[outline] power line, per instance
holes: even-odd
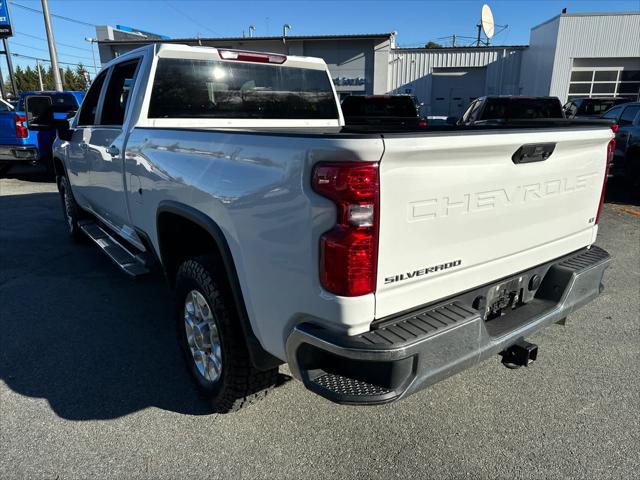
[[[29,34],[22,32],[16,31],[15,33],[18,35],[40,40],[45,42],[47,41],[45,38],[30,34]],[[87,48],[84,48],[73,45],[68,44],[56,41],[56,44],[75,49],[90,52],[91,50]]]
[[[222,37],[223,35],[216,31],[211,29],[205,25],[194,19],[185,13],[185,12],[171,4],[172,3],[168,2],[165,4],[167,5],[180,14],[185,18],[189,20],[196,25],[218,36]]]
[[[15,57],[41,61],[48,63],[52,63],[49,59],[31,56],[12,52],[11,55]],[[88,65],[77,63],[63,62],[59,61],[58,63],[63,65],[74,66],[81,66],[85,68],[89,68],[93,69],[94,67]]]
[[[13,45],[17,45],[22,47],[45,52],[48,52],[48,50],[43,48],[34,47],[30,45],[26,45],[12,40],[11,43]],[[92,61],[92,59],[85,57],[60,52],[60,55],[65,56],[76,58],[83,59],[83,60]]]
[[[50,14],[51,17],[53,17],[70,22],[87,26],[92,27],[96,27],[97,25],[87,22],[60,15]],[[20,4],[12,1],[11,4],[12,6],[34,13],[43,14],[42,10],[40,10]]]

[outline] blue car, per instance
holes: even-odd
[[[40,92],[24,92],[20,94],[15,110],[9,102],[0,102],[0,173],[17,163],[43,164],[50,172],[52,169],[52,146],[56,136],[56,130],[51,127],[51,122],[47,119],[64,119],[75,113],[78,109],[84,96],[84,92],[76,91],[44,91]]]

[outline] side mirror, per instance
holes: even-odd
[[[449,116],[448,118],[447,116],[446,123],[449,125],[456,125],[458,120],[458,118],[454,116]]]
[[[72,139],[73,131],[70,127],[69,120],[65,119],[60,120],[54,120],[53,125],[57,132],[58,137],[62,140],[66,141],[70,141]]]
[[[26,97],[25,103],[28,127],[31,130],[42,130],[53,127],[54,120],[54,116],[52,108],[52,101],[50,96],[36,95]]]

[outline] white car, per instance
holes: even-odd
[[[275,383],[278,365],[287,361],[293,374],[314,392],[337,403],[374,404],[396,401],[499,352],[508,366],[526,365],[535,359],[537,348],[523,339],[543,326],[558,322],[599,294],[609,255],[594,244],[613,136],[608,123],[551,121],[485,127],[447,126],[400,132],[360,131],[345,124],[326,64],[322,59],[169,44],[148,46],[112,60],[97,77],[70,127],[61,129],[55,147],[56,166],[66,221],[72,237],[90,236],[125,272],[137,277],[160,265],[175,296],[179,339],[194,380],[218,413],[234,410],[263,395]]]

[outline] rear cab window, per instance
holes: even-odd
[[[548,118],[563,118],[562,108],[559,100],[551,98],[496,98],[488,99],[481,117],[483,120],[502,119],[525,119]]]
[[[350,96],[344,99],[342,103],[342,110],[345,117],[357,116],[388,117],[417,117],[417,109],[414,100],[408,96],[399,96],[395,97],[385,96],[376,97]]]
[[[174,119],[280,119],[335,120],[339,118],[334,92],[326,70],[321,70],[255,63],[193,59],[159,58],[149,102],[148,119]]]
[[[25,111],[26,106],[25,103],[28,98],[34,96],[47,98],[50,105],[55,113],[65,113],[78,110],[79,106],[77,99],[73,94],[61,92],[62,93],[36,93],[29,95],[25,95],[20,98],[17,110],[20,111]]]
[[[599,115],[605,112],[616,104],[615,98],[605,100],[601,99],[585,99],[581,104],[578,109],[578,115]]]

